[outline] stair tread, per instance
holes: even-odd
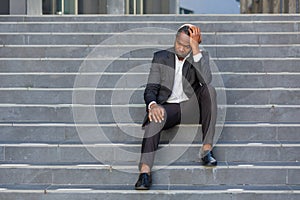
[[[137,163],[133,162],[118,162],[110,164],[92,163],[75,162],[70,164],[71,163],[62,163],[64,162],[58,163],[53,162],[51,163],[33,163],[19,162],[7,161],[9,162],[0,161],[0,168],[36,168],[36,169],[40,168],[75,169],[105,169],[103,170],[112,169],[137,169]],[[243,169],[244,168],[262,168],[260,169],[268,168],[272,168],[277,169],[283,168],[300,169],[300,162],[296,161],[266,161],[262,162],[218,162],[218,166],[211,169],[224,168],[232,169],[239,168]],[[157,163],[153,168],[160,168],[164,166],[164,169],[209,169],[211,168],[203,166],[198,162],[176,162],[167,166]]]
[[[283,185],[256,185],[252,186],[232,185],[188,185],[190,186],[182,185],[165,185],[155,184],[150,191],[146,191],[149,193],[155,193],[158,191],[175,191],[182,192],[186,191],[187,193],[194,192],[198,193],[211,191],[214,192],[250,192],[259,191],[263,192],[263,191],[267,192],[286,191],[300,191],[300,186],[294,185],[285,186]],[[120,192],[125,191],[130,192],[132,189],[131,193],[139,193],[140,191],[133,190],[133,185],[81,185],[72,184],[70,185],[44,185],[19,184],[15,185],[0,185],[0,193],[5,191],[6,192],[10,190],[14,190],[21,191],[19,190],[30,191],[37,191],[41,190],[52,191],[52,192],[57,191],[71,192],[78,191],[82,190],[87,192],[91,191],[95,191],[108,193],[113,192]]]
[[[84,144],[76,142],[49,143],[29,142],[21,142],[10,143],[2,142],[1,141],[0,146],[7,147],[73,147],[82,147],[86,146],[105,147],[133,147],[140,146],[140,143],[125,143],[121,142],[117,143],[84,143]],[[289,147],[293,146],[296,147],[300,146],[300,140],[298,141],[292,140],[294,141],[267,141],[263,140],[265,141],[223,141],[219,142],[215,145],[216,147],[220,146],[225,147],[246,146],[251,147]],[[161,144],[161,146],[171,146],[175,147],[177,146],[179,147],[188,145],[191,147],[197,147],[203,146],[200,144],[178,143],[173,143],[171,144]]]

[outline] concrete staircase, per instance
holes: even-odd
[[[206,15],[184,16],[155,16],[46,16],[42,17],[4,16],[0,18],[0,200],[43,200],[66,199],[78,200],[93,199],[216,199],[224,200],[251,199],[300,199],[300,93],[300,15]],[[203,47],[210,52],[211,62],[214,67],[214,84],[218,92],[219,111],[217,132],[221,134],[215,147],[215,154],[220,164],[215,168],[202,168],[198,157],[201,133],[196,134],[199,127],[195,125],[182,125],[166,132],[163,136],[161,150],[156,159],[155,171],[153,172],[154,184],[152,190],[144,192],[134,190],[134,184],[138,178],[137,169],[142,133],[140,124],[145,112],[142,93],[147,78],[153,51],[172,46],[176,29],[182,24],[187,22],[199,25],[203,33]]]

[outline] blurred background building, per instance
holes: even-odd
[[[240,2],[240,13],[299,13],[300,10],[299,7],[300,0],[239,0]]]
[[[239,14],[240,12],[240,4],[238,1],[234,0],[180,0],[180,7],[183,8],[192,10],[194,14]]]
[[[251,13],[299,13],[299,4],[300,0],[1,0],[0,5],[0,14],[23,15],[25,14],[30,15],[55,14],[228,14]]]

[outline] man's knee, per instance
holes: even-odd
[[[164,111],[164,119],[160,122],[156,122],[153,120],[148,122],[145,127],[145,132],[144,137],[146,137],[147,138],[152,137],[158,133],[162,130],[166,123],[167,114],[165,108]]]

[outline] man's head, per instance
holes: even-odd
[[[177,32],[174,46],[176,55],[180,58],[185,58],[191,51],[192,50],[190,44],[190,35],[189,31],[190,27],[187,25],[183,25],[185,26],[180,27]]]
[[[195,41],[197,45],[201,43],[201,36],[200,29],[197,27],[191,24],[184,24],[179,28],[177,32],[174,46],[175,50],[175,52],[179,58],[183,58],[187,56],[191,51],[192,50],[191,43],[192,42],[195,46]]]

